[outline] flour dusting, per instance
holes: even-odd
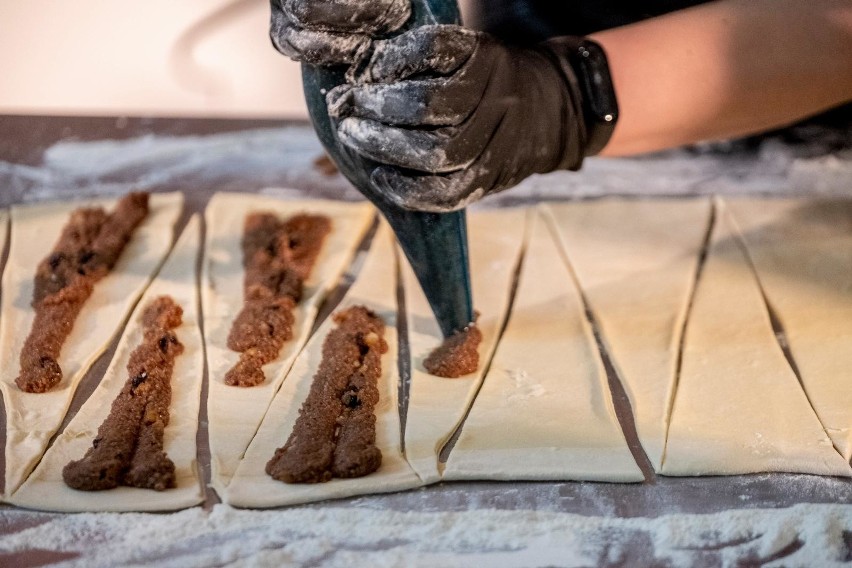
[[[40,523],[0,539],[0,554],[33,548],[80,554],[63,566],[109,566],[145,563],[163,566],[255,565],[388,566],[557,566],[572,567],[626,563],[631,565],[666,564],[681,566],[732,566],[741,562],[771,566],[838,566],[851,557],[843,536],[852,530],[852,505],[802,505],[780,510],[739,510],[707,515],[668,515],[655,518],[624,519],[531,511],[477,510],[449,513],[402,512],[361,508],[298,508],[274,511],[245,511],[218,504],[209,514],[198,508],[168,515],[126,514],[33,515]],[[5,524],[20,511],[0,511],[0,523]]]

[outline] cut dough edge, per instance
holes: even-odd
[[[599,200],[568,203],[544,203],[542,207],[549,222],[555,229],[559,242],[598,326],[603,346],[628,397],[638,438],[655,472],[660,472],[676,381],[677,365],[684,326],[694,291],[699,260],[708,240],[713,207],[710,199],[642,199],[605,198]]]
[[[403,262],[402,270],[411,363],[411,374],[404,440],[406,458],[426,485],[441,480],[443,464],[438,463],[440,452],[461,423],[473,402],[496,347],[499,334],[505,322],[511,298],[512,285],[527,238],[529,216],[533,213],[527,208],[504,209],[468,212],[471,275],[474,308],[481,313],[477,324],[484,337],[479,347],[480,365],[476,372],[459,378],[447,379],[430,375],[423,369],[422,360],[444,339],[416,278],[408,263]]]
[[[615,412],[600,352],[584,312],[583,302],[554,235],[542,213],[537,213],[531,223],[531,230],[508,323],[492,360],[490,368],[462,427],[461,433],[449,456],[443,478],[447,480],[589,480],[616,482],[644,481],[644,475],[633,458]]]
[[[202,288],[209,383],[207,403],[211,460],[211,483],[221,496],[260,425],[293,362],[308,338],[320,305],[348,267],[356,250],[375,218],[374,209],[366,202],[353,203],[319,200],[284,200],[269,196],[234,193],[217,193],[212,197],[205,213],[208,229],[203,266]],[[266,382],[251,388],[231,387],[224,384],[223,376],[238,359],[238,354],[227,349],[227,338],[233,319],[243,306],[243,271],[240,243],[245,215],[253,211],[270,211],[282,217],[304,212],[328,215],[332,220],[332,231],[328,236],[305,287],[304,297],[294,311],[296,318],[293,339],[286,343],[275,361],[264,367]]]
[[[396,288],[397,271],[392,233],[387,225],[382,223],[360,273],[335,312],[356,305],[364,305],[381,316],[386,324],[385,336],[389,349],[382,359],[382,375],[379,382],[380,401],[376,408],[376,444],[382,453],[382,464],[378,470],[366,476],[352,479],[334,479],[320,484],[288,484],[272,479],[265,471],[265,466],[277,448],[283,446],[292,430],[302,404],[307,396],[320,362],[322,347],[328,332],[336,326],[331,318],[326,319],[300,354],[274,400],[225,494],[227,504],[242,507],[274,507],[374,493],[394,492],[421,486],[422,482],[402,455],[398,394],[399,387]]]
[[[745,245],[751,264],[765,296],[784,332],[789,351],[808,399],[835,446],[847,462],[852,458],[852,348],[852,240],[852,202],[849,198],[793,199],[764,199],[730,198],[723,200],[741,240]]]
[[[63,420],[78,385],[90,367],[103,353],[126,322],[126,318],[169,252],[173,242],[174,227],[183,208],[183,195],[179,192],[151,194],[149,215],[136,230],[114,269],[96,285],[93,293],[84,306],[62,349],[59,361],[65,375],[61,383],[50,392],[35,394],[22,392],[14,382],[19,370],[18,360],[21,348],[31,328],[34,312],[30,306],[36,267],[54,246],[71,212],[82,206],[101,206],[110,209],[118,199],[106,199],[13,206],[11,210],[11,243],[3,278],[2,317],[0,328],[0,383],[6,407],[7,431],[5,453],[5,493],[13,493],[30,473]]]
[[[760,288],[728,211],[722,201],[716,201],[716,221],[705,265],[696,292],[686,331],[681,371],[675,396],[661,474],[674,476],[729,475],[768,472],[808,473],[822,475],[851,476],[852,468],[834,448],[777,342]],[[724,416],[716,409],[728,409]]]
[[[157,276],[145,292],[129,320],[110,365],[95,391],[47,451],[38,466],[24,483],[8,500],[11,504],[34,509],[67,512],[167,511],[193,506],[205,500],[198,467],[196,439],[204,365],[202,336],[199,326],[197,274],[196,269],[200,248],[200,219],[197,215],[192,218]],[[170,420],[164,435],[164,452],[176,465],[177,488],[159,491],[121,486],[110,490],[89,492],[71,489],[64,484],[61,470],[68,462],[81,458],[90,447],[99,427],[109,413],[113,402],[127,381],[126,365],[132,352],[140,343],[142,334],[141,317],[148,304],[161,295],[171,296],[183,309],[183,324],[174,331],[186,349],[176,360],[172,380],[172,402],[170,408]]]

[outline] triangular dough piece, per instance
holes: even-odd
[[[405,450],[407,459],[424,483],[429,484],[440,480],[438,457],[441,450],[462,420],[476,394],[488,363],[495,349],[499,333],[507,314],[514,274],[526,237],[527,209],[506,209],[467,213],[470,253],[470,267],[474,307],[480,314],[477,324],[483,336],[479,349],[480,365],[475,373],[452,379],[431,376],[424,368],[422,362],[429,353],[442,342],[442,334],[412,269],[405,262],[402,270],[406,304],[408,335],[411,359],[411,382],[405,431]]]
[[[698,260],[709,227],[711,204],[708,199],[684,200],[639,200],[605,199],[591,202],[548,205],[567,255],[601,331],[601,335],[630,401],[639,439],[655,470],[660,469],[674,388],[677,362],[684,321],[693,289]]]
[[[725,201],[744,239],[764,291],[785,332],[791,353],[810,401],[833,443],[848,462],[852,456],[852,200],[750,199],[733,199]]]
[[[286,201],[270,197],[235,193],[220,193],[213,196],[206,211],[207,233],[202,290],[205,337],[208,361],[209,393],[207,401],[213,487],[222,495],[290,367],[307,339],[322,301],[340,278],[374,217],[374,210],[370,204],[312,200]],[[294,338],[284,345],[276,360],[264,367],[265,382],[255,387],[235,387],[224,384],[224,376],[239,358],[239,354],[227,348],[227,339],[233,320],[243,307],[243,286],[244,274],[241,242],[246,214],[267,211],[284,218],[300,213],[326,214],[332,221],[332,227],[305,287],[302,300],[295,309]]]
[[[3,279],[2,318],[0,322],[0,383],[6,406],[7,425],[5,493],[9,494],[17,489],[41,457],[48,442],[62,422],[78,385],[88,369],[106,349],[167,254],[173,242],[173,228],[182,210],[183,198],[181,193],[151,194],[149,214],[136,230],[114,269],[95,285],[94,291],[83,307],[62,349],[59,363],[64,373],[63,381],[48,393],[25,393],[14,382],[19,373],[19,354],[32,325],[34,311],[30,305],[36,268],[43,258],[51,251],[72,211],[82,206],[102,206],[109,210],[116,204],[116,199],[79,202],[66,202],[13,207],[10,251]]]
[[[719,203],[707,260],[697,287],[685,334],[682,367],[673,407],[662,471],[666,475],[723,475],[775,471],[849,476],[852,470],[832,445],[776,340],[759,286],[724,204]]]
[[[184,508],[203,502],[204,494],[196,458],[197,450],[196,439],[204,363],[203,347],[198,314],[197,262],[200,250],[200,218],[194,215],[157,277],[148,288],[131,316],[111,363],[98,387],[45,454],[38,466],[25,482],[9,499],[10,503],[29,508],[66,512],[87,511],[162,511]],[[91,446],[100,426],[109,414],[113,402],[124,386],[128,377],[126,367],[131,354],[142,341],[141,315],[150,302],[162,295],[170,296],[183,310],[183,324],[174,331],[185,349],[176,359],[171,383],[172,393],[169,423],[165,429],[164,450],[176,467],[177,488],[159,491],[124,486],[102,491],[80,491],[69,488],[63,481],[62,470],[68,462],[81,458]]]
[[[268,507],[290,505],[371,493],[393,492],[420,486],[421,482],[402,455],[398,397],[399,382],[397,333],[396,266],[391,230],[383,224],[376,236],[361,272],[336,311],[357,305],[364,305],[382,317],[386,324],[385,336],[389,349],[382,359],[382,376],[379,383],[380,400],[376,408],[376,444],[382,453],[382,464],[378,470],[364,477],[351,479],[333,479],[327,483],[307,484],[288,484],[276,480],[265,473],[265,467],[277,448],[283,446],[292,431],[302,404],[309,392],[321,359],[322,346],[329,331],[336,326],[330,317],[324,322],[295,362],[225,493],[228,504],[244,507]]]
[[[558,247],[543,218],[539,217],[533,225],[509,322],[498,346],[488,374],[464,424],[460,436],[449,457],[443,479],[551,480],[642,481],[644,476],[632,457],[615,413],[604,367],[579,294]]]

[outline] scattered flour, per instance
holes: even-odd
[[[209,513],[197,508],[169,515],[127,514],[32,515],[39,524],[0,538],[0,555],[33,548],[55,552],[80,554],[62,566],[104,566],[154,564],[161,566],[259,565],[384,566],[559,566],[570,567],[606,565],[738,566],[743,564],[773,566],[840,566],[852,559],[848,541],[852,530],[852,505],[801,505],[786,509],[738,510],[706,515],[670,515],[653,518],[622,519],[547,512],[480,510],[450,513],[402,512],[361,508],[300,508],[272,511],[245,511],[218,504]],[[0,510],[0,523],[9,524],[20,511]]]

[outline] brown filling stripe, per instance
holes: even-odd
[[[101,425],[91,447],[82,459],[68,463],[63,469],[63,479],[68,486],[74,489],[91,491],[109,489],[122,485],[159,490],[175,487],[175,466],[163,450],[164,431],[169,421],[169,409],[171,401],[171,381],[176,357],[183,353],[184,348],[173,331],[182,324],[182,308],[167,296],[162,296],[150,303],[144,311],[142,321],[144,329],[143,341],[131,354],[127,367],[129,377],[120,393],[113,402],[109,415]]]
[[[333,478],[351,478],[364,476],[378,469],[381,464],[382,453],[376,446],[376,423],[375,408],[379,400],[378,381],[381,376],[381,357],[388,349],[384,337],[384,323],[379,316],[361,305],[335,313],[334,320],[339,326],[328,333],[323,345],[321,361],[308,395],[301,408],[293,430],[284,446],[278,449],[266,467],[266,472],[275,479],[289,483],[310,483],[325,482]]]
[[[15,382],[24,391],[34,393],[46,392],[62,381],[63,373],[58,360],[62,348],[83,306],[93,292],[95,284],[110,272],[117,262],[135,230],[148,214],[148,193],[131,193],[120,200],[112,213],[108,214],[101,208],[82,208],[73,212],[51,254],[41,261],[36,271],[32,304],[35,314],[31,331],[25,342],[20,355],[20,373]]]
[[[244,306],[233,322],[227,342],[229,349],[240,353],[240,361],[225,375],[225,383],[234,386],[256,386],[265,380],[262,367],[276,358],[285,342],[293,338],[294,306],[301,300],[303,284],[312,270],[326,237],[331,232],[331,220],[326,216],[300,214],[283,221],[271,213],[254,213],[246,216],[242,246],[245,273],[244,286]]]

